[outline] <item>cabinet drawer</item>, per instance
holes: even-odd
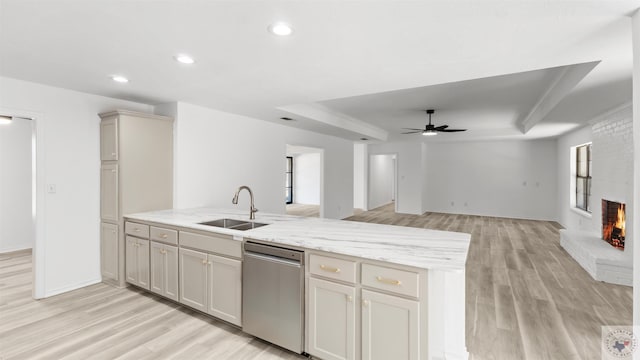
[[[178,245],[178,232],[175,230],[157,227],[151,226],[150,229],[150,236],[151,240],[165,243],[173,245]]]
[[[179,242],[181,247],[188,247],[199,250],[228,256],[237,258],[241,258],[242,248],[242,241],[233,240],[231,237],[226,237],[223,235],[204,235],[181,231],[179,235]]]
[[[416,298],[419,296],[419,274],[414,272],[396,269],[388,268],[370,264],[362,263],[362,284],[366,286]]]
[[[343,281],[351,283],[356,283],[356,263],[352,261],[311,254],[309,259],[310,265],[310,273],[313,274],[329,278]]]
[[[132,222],[126,222],[125,225],[125,232],[126,234],[142,238],[149,238],[149,227],[150,226]]]

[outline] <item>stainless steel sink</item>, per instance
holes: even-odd
[[[223,228],[243,231],[252,229],[268,225],[268,224],[254,222],[231,219],[218,219],[214,220],[200,223],[198,224],[204,225]]]

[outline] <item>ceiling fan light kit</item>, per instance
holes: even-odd
[[[431,136],[436,135],[440,132],[460,132],[468,130],[466,129],[448,129],[448,125],[435,126],[431,122],[431,116],[436,111],[433,109],[425,110],[429,117],[429,121],[427,125],[426,125],[424,129],[403,128],[407,130],[412,130],[413,131],[401,133],[404,134],[409,134],[420,133],[424,136]]]

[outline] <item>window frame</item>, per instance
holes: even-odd
[[[574,207],[579,210],[591,214],[592,212],[591,205],[592,167],[592,143],[587,143],[576,147],[575,148],[575,164],[574,162],[575,170],[574,180],[575,188],[575,202]],[[586,148],[586,159],[582,160],[580,154],[582,148]],[[585,172],[583,173],[580,168],[582,161],[586,163],[585,168]],[[580,188],[579,183],[583,184],[582,189],[583,189],[582,193],[578,192]],[[580,198],[585,207],[579,206],[580,202]]]
[[[288,204],[292,204],[293,202],[293,176],[294,166],[293,157],[291,156],[286,156],[286,161],[287,161],[285,169],[285,176],[288,177],[290,187],[286,185],[286,177],[285,180],[285,203]],[[286,192],[287,188],[289,191],[290,196],[287,199]],[[288,172],[287,169],[291,169]]]

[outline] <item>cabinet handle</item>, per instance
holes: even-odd
[[[379,276],[376,276],[376,280],[383,283],[391,285],[395,285],[397,286],[401,285],[401,281],[399,280],[390,279]]]
[[[160,253],[162,254],[166,254],[166,250],[164,249],[160,249]]]
[[[134,228],[133,231],[136,232],[140,232],[140,229],[138,228]]]
[[[207,263],[208,263],[206,259],[203,259],[202,262],[203,265],[207,265]]]
[[[320,267],[323,270],[329,272],[340,273],[340,268],[333,267],[327,266],[323,264],[321,264]]]
[[[160,237],[164,239],[165,239],[169,236],[166,234],[161,234]]]
[[[212,265],[212,261],[211,263],[209,260],[208,265]]]
[[[111,170],[112,173],[116,173],[116,170],[114,169]]]
[[[117,155],[115,154],[117,153],[113,152],[110,154],[114,157]]]
[[[346,298],[348,302],[352,302],[353,299],[352,296],[348,295],[347,294]]]
[[[112,234],[116,234],[116,231],[114,230],[112,230]]]
[[[364,300],[363,298],[362,302],[362,306],[364,307],[368,307],[369,303],[369,301],[368,300]]]

